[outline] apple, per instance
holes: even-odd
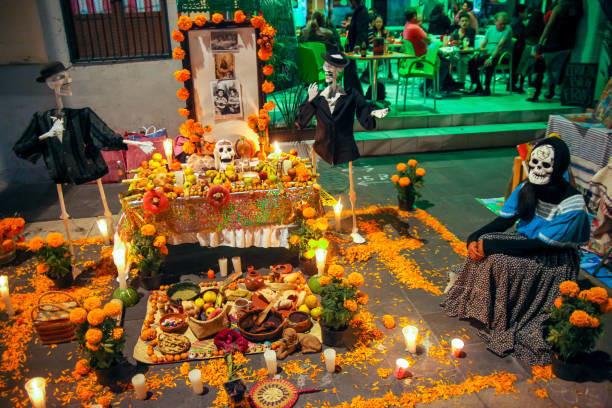
[[[263,171],[259,173],[260,180],[265,180],[269,177],[268,176],[267,172]]]

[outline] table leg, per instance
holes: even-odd
[[[373,58],[372,63],[372,69],[373,73],[372,77],[373,77],[371,82],[372,86],[372,93],[371,91],[372,97],[372,101],[375,102],[377,101],[377,80],[378,60]]]

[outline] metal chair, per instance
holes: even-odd
[[[493,71],[492,84],[493,91],[495,88],[497,76],[498,73],[504,73],[508,75],[507,80],[507,86],[510,96],[512,93],[513,57],[513,53],[517,40],[516,38],[512,38],[512,46],[510,50],[502,52],[498,58],[497,63]]]
[[[426,54],[418,58],[410,59],[405,63],[400,65],[398,72],[399,77],[396,92],[396,107],[398,102],[399,91],[402,77],[404,80],[404,101],[403,108],[406,109],[406,103],[408,80],[412,78],[422,78],[424,84],[423,89],[425,103],[427,95],[427,88],[424,82],[428,79],[433,80],[433,111],[437,111],[436,99],[435,94],[439,93],[439,70],[440,64],[438,55],[438,51],[441,45],[441,42],[435,42],[429,46]]]

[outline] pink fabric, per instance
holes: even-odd
[[[427,44],[423,40],[427,38],[427,34],[425,32],[418,24],[406,23],[403,33],[403,38],[408,41],[412,43],[414,48],[415,54],[418,57],[425,54],[427,51]]]
[[[151,156],[144,153],[138,146],[132,145],[128,145],[128,149],[126,155],[126,170],[131,170],[139,167],[143,160],[147,160]],[[167,138],[166,137],[150,138],[144,136],[137,141],[149,141],[153,143],[155,150],[154,152],[157,152],[164,155],[163,141]]]

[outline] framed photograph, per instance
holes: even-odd
[[[214,53],[215,69],[215,80],[227,80],[236,79],[235,72],[234,53]]]
[[[222,80],[220,81],[211,81],[210,87],[211,89],[211,96],[214,108],[215,120],[242,118],[243,117],[242,106],[241,87],[239,82],[234,80]]]
[[[211,48],[212,52],[238,52],[239,50],[238,32],[230,30],[218,30],[211,32]]]

